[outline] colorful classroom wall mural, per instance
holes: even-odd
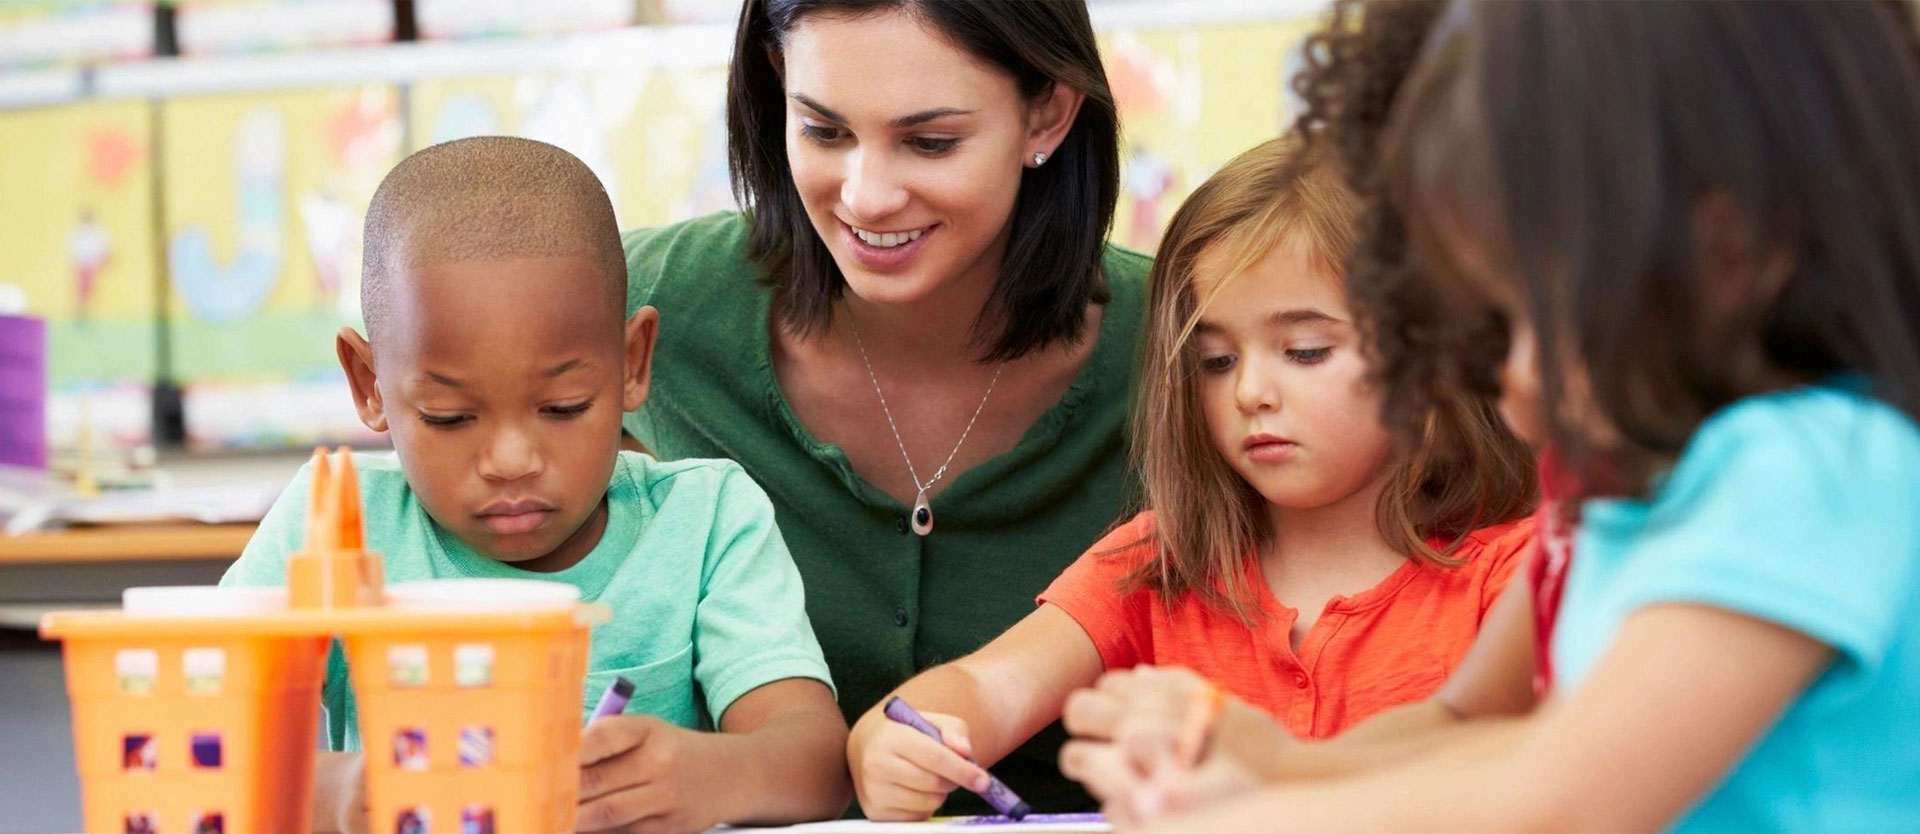
[[[1297,111],[1284,80],[1298,68],[1298,46],[1313,25],[1310,17],[1172,29],[1129,29],[1100,34],[1100,45],[1122,122],[1124,168],[1112,239],[1143,251],[1152,252],[1168,219],[1189,193],[1233,156],[1286,129]]]
[[[55,445],[70,445],[83,415],[100,436],[119,446],[147,442],[150,386],[162,372],[183,387],[187,441],[194,448],[302,445],[325,441],[378,442],[355,418],[332,344],[340,326],[358,326],[361,217],[383,174],[410,150],[464,136],[503,133],[541,139],[575,152],[602,178],[623,228],[658,225],[731,208],[724,133],[725,55],[709,64],[493,75],[267,92],[85,103],[0,113],[0,195],[35,194],[35,200],[0,199],[0,283],[24,287],[33,313],[49,319],[51,364],[50,436]],[[1298,45],[1313,21],[1300,18],[1187,27],[1115,29],[1099,35],[1122,119],[1125,165],[1113,239],[1150,253],[1171,213],[1192,189],[1235,154],[1281,132],[1296,111],[1283,79],[1298,66]]]
[[[398,90],[386,84],[269,93],[178,98],[164,102],[160,111],[163,225],[170,290],[165,308],[173,376],[183,385],[188,441],[195,447],[305,444],[328,439],[363,439],[333,351],[334,334],[343,326],[359,326],[360,221],[382,176],[403,156]]]
[[[26,299],[26,311],[47,323],[48,441],[57,448],[74,446],[83,425],[102,443],[124,446],[146,443],[151,435],[150,390],[157,372],[155,315],[160,277],[152,188],[154,172],[151,108],[145,101],[109,101],[0,113],[0,216],[0,284]]]
[[[463,137],[503,133],[541,140],[563,148],[581,159],[602,179],[623,228],[664,224],[734,207],[727,174],[724,122],[725,66],[566,74],[552,73],[423,81],[410,86],[409,147],[418,148]]]

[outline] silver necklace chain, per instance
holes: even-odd
[[[848,321],[868,375],[894,438],[916,487],[919,498],[924,499],[927,492],[943,478],[981,413],[1005,367],[1005,362],[1000,363],[976,409],[948,457],[923,484],[920,479],[891,413],[867,353],[858,327],[849,315]]]

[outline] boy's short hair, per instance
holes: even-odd
[[[404,159],[384,179],[374,195],[366,216],[361,301],[369,339],[376,339],[390,305],[390,286],[407,268],[423,264],[522,257],[587,256],[602,264],[608,303],[617,305],[625,318],[626,265],[619,231],[606,190],[587,166],[565,150],[543,142],[514,137],[490,136],[456,140],[428,147]]]

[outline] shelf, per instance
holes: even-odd
[[[404,83],[431,78],[689,68],[724,66],[731,57],[734,33],[732,23],[639,26],[607,31],[515,38],[410,42],[266,54],[167,58],[66,69],[0,73],[0,110],[89,98],[153,98],[365,83]],[[1329,0],[1113,0],[1093,4],[1089,11],[1096,31],[1221,25],[1254,20],[1307,17],[1326,11]]]
[[[634,27],[605,32],[523,39],[393,43],[374,46],[276,54],[172,58],[100,67],[90,92],[101,97],[163,97],[365,83],[402,83],[432,78],[536,73],[634,70],[725,65],[731,52],[732,28],[712,25]]]

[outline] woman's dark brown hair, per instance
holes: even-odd
[[[776,67],[784,36],[810,14],[855,16],[895,11],[909,14],[971,55],[1011,75],[1023,97],[1037,99],[1061,84],[1086,96],[1073,126],[1045,165],[1025,170],[1013,213],[1007,250],[992,296],[973,326],[983,362],[1010,359],[1080,338],[1089,304],[1105,303],[1110,297],[1100,268],[1117,198],[1120,166],[1116,109],[1083,0],[1018,0],[1012,3],[971,0],[746,0],[739,20],[728,86],[729,159],[736,197],[750,218],[748,253],[775,294],[775,307],[785,325],[803,334],[824,326],[845,286],[843,276],[809,221],[792,178],[785,149],[785,93]]]

